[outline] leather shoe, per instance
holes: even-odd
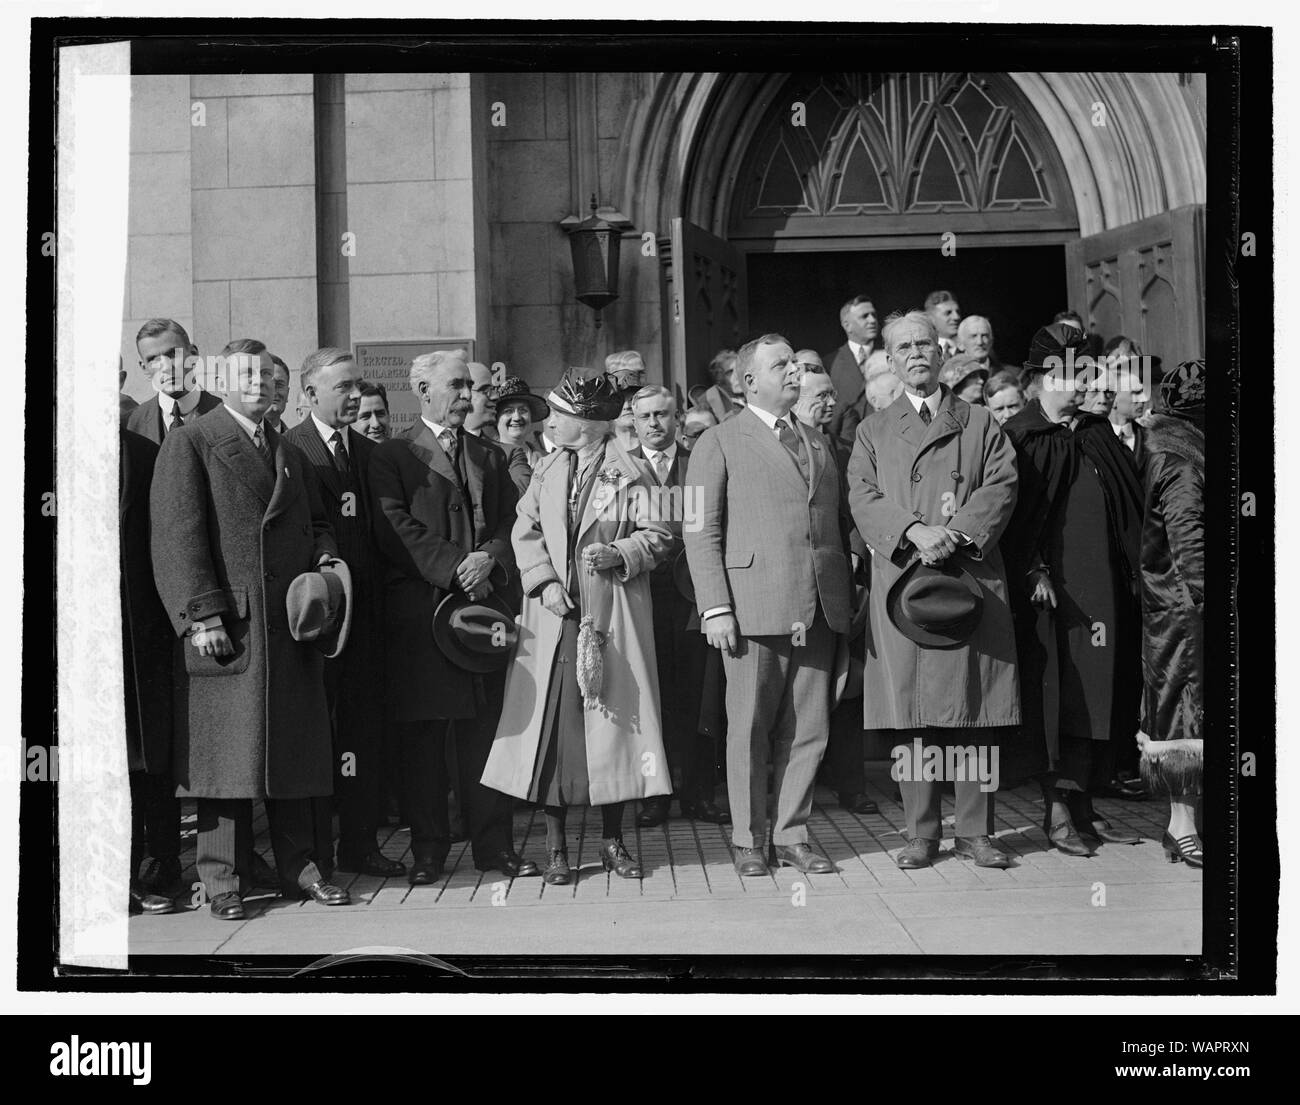
[[[567,852],[563,850],[553,849],[548,852],[548,860],[542,876],[545,883],[555,885],[565,885],[569,883],[572,877]]]
[[[844,795],[839,802],[842,808],[852,813],[863,815],[879,813],[878,805],[864,794],[859,794]]]
[[[443,876],[443,863],[439,861],[414,861],[408,877],[409,885],[416,886],[431,885],[435,883]]]
[[[1005,869],[1013,866],[1010,857],[996,847],[987,835],[968,838],[957,837],[955,843],[955,853],[959,858],[973,860],[977,866],[989,868]]]
[[[895,858],[896,865],[901,869],[917,869],[930,867],[939,852],[939,841],[916,838],[908,841]]]
[[[636,818],[636,826],[643,828],[653,828],[661,825],[668,820],[670,809],[670,799],[666,797],[654,797],[645,800],[641,811]]]
[[[350,896],[347,890],[319,879],[301,891],[301,895],[304,899],[309,898],[320,904],[330,906],[348,905],[351,901]]]
[[[1080,857],[1089,857],[1093,855],[1091,848],[1084,842],[1078,834],[1073,823],[1069,820],[1053,825],[1051,821],[1052,810],[1050,804],[1045,812],[1042,828],[1050,844],[1065,855]]]
[[[363,857],[347,857],[340,855],[336,870],[348,872],[358,872],[365,875],[383,878],[395,878],[406,874],[406,867],[402,862],[387,858],[379,849],[375,849]]]
[[[706,800],[698,802],[692,802],[684,801],[680,803],[682,818],[694,820],[720,825],[730,825],[732,821],[729,813],[715,804],[711,801]]]
[[[139,883],[144,890],[156,894],[162,894],[167,890],[175,888],[181,881],[182,869],[178,857],[159,858],[153,857],[149,861]]]
[[[250,877],[252,885],[255,889],[274,890],[280,890],[280,882],[275,871],[258,852],[254,852]]]
[[[766,858],[764,849],[758,848],[743,848],[737,847],[735,851],[735,867],[738,874],[743,877],[768,876],[770,872]]]
[[[1090,839],[1101,842],[1124,845],[1136,845],[1141,843],[1142,839],[1139,835],[1115,828],[1108,820],[1101,818],[1096,818],[1092,820],[1079,822],[1076,827],[1077,834],[1086,841]]]
[[[174,911],[174,903],[171,898],[149,892],[137,884],[131,887],[129,893],[129,914],[166,914]]]
[[[538,875],[540,871],[536,863],[526,859],[511,850],[502,850],[485,862],[481,864],[476,863],[476,868],[480,871],[498,871],[512,877],[525,877]]]
[[[642,877],[642,869],[639,863],[631,857],[620,837],[602,844],[602,863],[606,871],[612,871],[620,878],[630,879]]]
[[[243,903],[238,893],[232,891],[219,894],[210,901],[210,911],[214,917],[224,920],[243,920],[246,916]]]
[[[813,851],[807,843],[802,842],[791,845],[774,845],[776,864],[780,867],[791,866],[803,873],[830,873],[835,870],[834,866],[829,860]]]

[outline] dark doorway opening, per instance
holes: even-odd
[[[774,331],[784,335],[798,348],[812,347],[823,354],[843,344],[844,336],[838,321],[840,305],[857,294],[871,295],[882,320],[892,311],[921,307],[930,291],[944,289],[954,293],[963,315],[984,315],[992,323],[995,353],[1005,365],[1020,365],[1035,331],[1068,306],[1064,246],[962,248],[959,242],[956,254],[947,258],[935,249],[793,253],[750,253],[747,260],[750,336]]]

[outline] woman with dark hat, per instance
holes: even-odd
[[[1202,776],[1203,652],[1205,452],[1204,443],[1204,384],[1200,362],[1192,362],[1166,373],[1159,387],[1161,410],[1148,419],[1144,436],[1145,518],[1141,541],[1142,663],[1145,685],[1139,741],[1142,775],[1153,789],[1170,797],[1170,822],[1161,842],[1170,861],[1202,867],[1202,844],[1196,828],[1195,810]]]
[[[1061,853],[1086,857],[1097,842],[1138,844],[1140,837],[1114,828],[1094,811],[1090,796],[1110,783],[1116,750],[1130,740],[1139,705],[1138,549],[1142,523],[1142,491],[1133,465],[1105,418],[1080,409],[1088,378],[1072,364],[1083,352],[1085,339],[1077,329],[1055,323],[1037,332],[1025,370],[1043,376],[1040,395],[1002,426],[1016,450],[1021,492],[1002,543],[1012,598],[1022,689],[1022,739],[1011,758],[1004,753],[1003,781],[1036,776],[1044,797],[1044,833]]]
[[[508,453],[517,448],[523,449],[531,470],[546,454],[537,444],[533,435],[534,429],[547,418],[549,411],[545,400],[532,392],[520,377],[507,377],[495,392],[497,415],[497,428],[499,443]]]
[[[565,380],[548,395],[547,435],[558,447],[541,460],[520,502],[512,537],[524,598],[515,655],[507,673],[504,708],[482,780],[485,785],[545,807],[548,861],[543,876],[547,883],[564,884],[571,880],[565,832],[568,806],[601,806],[603,866],[621,878],[640,878],[643,870],[623,845],[622,826],[624,803],[672,792],[662,740],[649,575],[652,568],[669,556],[673,542],[668,524],[652,518],[650,477],[614,438],[610,424],[620,413],[623,401],[605,377]]]

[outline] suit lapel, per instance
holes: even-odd
[[[406,432],[414,451],[429,468],[459,488],[460,482],[458,475],[453,469],[449,458],[427,423],[421,418],[412,429]]]
[[[272,449],[275,460],[275,482],[273,492],[265,515],[268,519],[281,513],[289,502],[297,492],[297,486],[303,475],[291,458],[291,443],[286,442],[284,435],[266,427],[265,431],[268,443]]]
[[[962,422],[957,416],[955,406],[955,398],[951,390],[943,387],[938,411],[927,428],[919,447],[922,451],[962,430]],[[919,415],[914,415],[920,422]]]
[[[606,442],[604,452],[596,464],[592,487],[586,501],[578,528],[579,541],[610,503],[626,486],[640,478],[642,469],[614,439],[610,438]],[[617,478],[609,482],[601,478],[605,474],[616,474]]]
[[[335,466],[332,454],[318,432],[309,415],[300,425],[301,431],[296,427],[285,435],[304,452],[320,476],[322,481],[332,496],[337,499],[341,497],[344,490],[339,472]],[[355,444],[350,439],[348,445]]]
[[[805,497],[808,491],[797,463],[772,429],[748,407],[734,417],[739,420],[744,432],[752,439],[756,450],[767,462],[770,467],[780,472],[783,478],[797,488]]]
[[[794,422],[803,438],[807,457],[809,458],[810,472],[807,491],[808,500],[811,501],[826,467],[828,458],[827,449],[827,439],[819,432],[811,431],[795,417]]]
[[[539,514],[547,549],[558,570],[559,578],[567,582],[569,572],[568,557],[568,546],[567,460],[561,456],[550,462],[544,461],[545,467],[540,483],[539,502]],[[555,456],[554,451],[546,457]]]
[[[483,475],[486,450],[493,447],[484,443],[481,439],[471,434],[462,433],[460,439],[468,493],[470,498],[471,505],[477,515],[479,506],[483,501],[483,492],[484,482]]]
[[[270,503],[276,484],[251,439],[222,404],[222,408],[202,417],[198,422],[211,443],[213,454],[225,464],[235,476],[260,498],[265,505]]]

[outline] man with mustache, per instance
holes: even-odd
[[[383,791],[382,741],[383,703],[380,690],[383,674],[382,562],[372,536],[373,507],[367,484],[369,463],[376,446],[354,428],[362,395],[359,369],[349,350],[327,346],[308,355],[301,368],[300,385],[309,406],[309,416],[285,433],[285,437],[301,449],[318,477],[324,507],[335,534],[341,558],[351,569],[353,613],[348,646],[340,656],[325,661],[325,686],[333,726],[334,784],[339,820],[337,869],[381,877],[397,877],[406,873],[402,863],[386,858],[376,845]],[[315,800],[317,853],[327,862],[333,857],[332,800]]]
[[[462,430],[472,406],[473,378],[463,350],[426,352],[413,360],[410,373],[411,391],[420,403],[420,418],[410,430],[374,448],[367,478],[375,512],[374,535],[386,566],[387,700],[390,721],[397,726],[405,794],[403,805],[411,820],[413,866],[409,878],[412,886],[431,885],[440,880],[450,848],[446,741],[455,739],[460,799],[467,816],[474,862],[479,870],[497,870],[511,877],[539,874],[537,866],[513,851],[510,798],[480,783],[502,705],[505,673],[473,674],[452,663],[435,644],[432,626],[437,605],[453,590],[475,603],[506,593],[516,566],[510,538],[518,495],[504,450]]]

